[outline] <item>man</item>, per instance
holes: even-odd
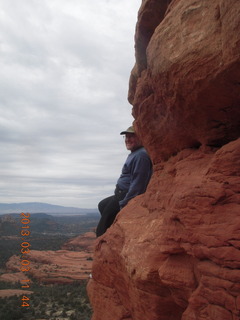
[[[140,194],[144,193],[146,189],[150,179],[152,172],[152,164],[150,159],[146,151],[143,147],[140,140],[136,134],[134,130],[133,125],[126,130],[120,133],[121,135],[125,135],[125,143],[127,150],[130,150],[131,152],[127,158],[125,163],[122,169],[122,172],[117,182],[116,188],[114,194],[114,195],[102,200],[98,205],[101,216],[96,232],[97,237],[101,236],[112,224],[118,212],[127,204],[129,200]]]

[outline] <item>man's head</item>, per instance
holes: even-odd
[[[132,152],[136,150],[142,146],[142,144],[140,140],[136,134],[133,125],[126,130],[120,133],[121,135],[125,135],[125,143],[127,150],[130,150]]]

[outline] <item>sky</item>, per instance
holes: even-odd
[[[129,76],[135,62],[134,51],[134,36],[138,10],[142,0],[0,0],[0,176],[0,203],[43,202],[53,204],[83,208],[96,208],[99,201],[112,194],[123,164],[128,154],[122,137],[119,133],[131,125],[133,120],[131,113],[132,107],[127,100]]]

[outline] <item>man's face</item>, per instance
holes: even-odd
[[[125,136],[125,143],[127,150],[133,151],[137,149],[142,146],[141,142],[135,133],[126,133]]]

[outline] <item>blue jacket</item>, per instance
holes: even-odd
[[[126,161],[122,169],[122,172],[117,182],[117,184],[121,190],[126,191],[127,193],[124,199],[119,202],[121,208],[127,204],[129,200],[140,194],[144,193],[151,177],[152,171],[152,164],[150,159],[145,149],[142,147],[130,153],[126,160]]]

